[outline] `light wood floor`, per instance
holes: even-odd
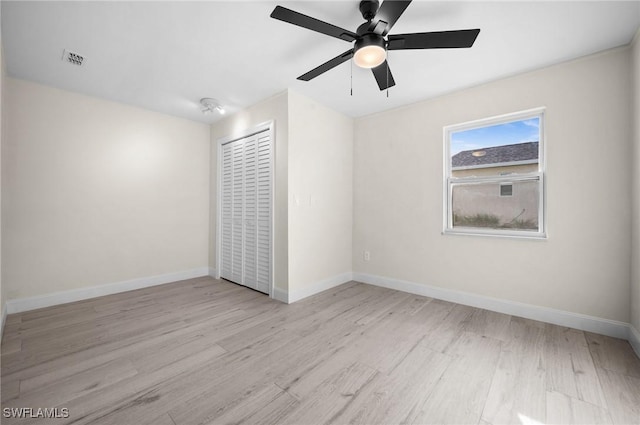
[[[68,407],[69,419],[2,419],[2,424],[53,423],[135,425],[172,425],[213,423],[316,424],[360,423],[365,424],[435,423],[478,424],[601,423],[640,424],[640,362],[626,341],[352,282],[289,306],[252,291],[224,281],[202,278],[9,316],[2,345],[1,383],[2,407]]]

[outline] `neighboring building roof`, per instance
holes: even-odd
[[[529,142],[509,145],[489,147],[479,149],[463,151],[456,154],[452,157],[452,168],[480,167],[494,165],[498,165],[502,163],[508,163],[524,161],[534,162],[538,159],[539,141]]]

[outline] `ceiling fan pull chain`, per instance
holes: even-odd
[[[353,96],[353,60],[351,60],[351,68],[350,87],[350,95]]]
[[[386,45],[385,46],[385,50],[386,62],[385,60],[386,66],[386,93],[387,91],[386,96],[388,99],[389,95],[389,72],[388,55],[388,51]]]

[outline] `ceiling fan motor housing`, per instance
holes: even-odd
[[[379,7],[379,0],[364,0],[360,2],[359,9],[362,14],[363,18],[368,21],[371,21],[375,16]]]
[[[372,33],[366,33],[356,40],[354,47],[354,51],[357,51],[364,47],[369,46],[378,46],[386,50],[386,44],[385,40],[382,36]]]

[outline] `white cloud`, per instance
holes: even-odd
[[[477,143],[471,143],[458,140],[452,142],[451,149],[451,154],[452,156],[462,151],[473,150],[483,148],[483,146]]]

